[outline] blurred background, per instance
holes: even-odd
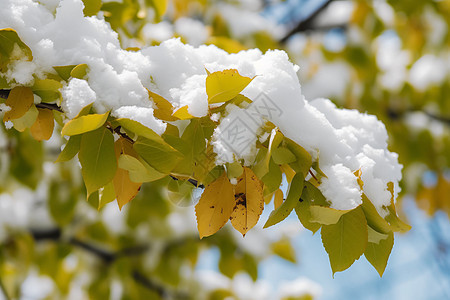
[[[300,65],[299,78],[304,96],[309,100],[319,97],[329,98],[340,107],[375,114],[386,126],[389,136],[389,150],[397,152],[403,167],[402,194],[397,204],[401,215],[413,228],[408,233],[396,235],[394,248],[382,279],[363,257],[346,271],[333,275],[319,236],[304,230],[294,214],[274,228],[262,229],[262,224],[251,230],[244,239],[227,226],[214,236],[199,241],[193,205],[179,205],[184,196],[181,188],[164,189],[170,179],[165,179],[143,186],[138,196],[120,212],[116,203],[110,203],[100,210],[85,201],[85,193],[77,161],[54,164],[62,142],[58,134],[42,145],[28,135],[0,128],[0,299],[315,299],[450,299],[450,63],[450,1],[374,0],[370,1],[322,0],[168,0],[128,0],[116,1],[84,0],[86,7],[97,5],[105,19],[118,34],[123,47],[132,49],[158,44],[174,36],[194,46],[213,44],[231,53],[252,48],[285,50],[293,63]],[[39,0],[51,11],[56,12],[59,0]],[[260,219],[265,220],[271,210],[269,205]]]

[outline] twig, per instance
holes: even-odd
[[[280,41],[281,43],[285,43],[291,36],[298,32],[314,29],[313,24],[315,20],[327,7],[333,0],[327,0],[313,13],[308,17],[305,19],[300,21],[297,25],[297,26],[290,30]]]
[[[309,171],[310,175],[319,183],[319,181],[310,169]]]
[[[38,108],[41,108],[45,109],[54,110],[63,113],[63,110],[56,104],[44,103],[43,102],[36,104],[37,109]]]

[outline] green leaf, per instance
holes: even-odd
[[[313,223],[311,220],[311,216],[310,205],[328,206],[326,199],[323,195],[319,189],[309,182],[305,181],[305,187],[301,196],[300,200],[295,208],[296,213],[300,221],[304,227],[310,230],[314,233],[319,230],[322,225],[319,223]]]
[[[290,185],[287,197],[286,198],[282,205],[273,211],[271,213],[267,221],[263,227],[266,228],[276,224],[280,222],[286,218],[296,206],[299,201],[302,194],[303,189],[304,185],[304,175],[300,173],[296,173]]]
[[[387,238],[379,241],[379,243],[375,243],[369,242],[365,251],[364,254],[366,258],[372,265],[376,269],[381,278],[387,265],[388,260],[394,243],[394,236],[392,232],[390,232]]]
[[[84,79],[85,75],[86,76],[89,69],[87,64],[80,64],[78,65],[77,65],[72,69],[70,73],[71,77],[79,79]],[[99,0],[97,1],[102,1],[100,0]]]
[[[390,224],[391,228],[395,231],[406,232],[410,230],[411,226],[402,221],[397,215],[395,206],[394,201],[394,186],[392,181],[387,184],[388,188],[388,192],[389,190],[391,194],[391,203],[387,208],[389,212],[389,213],[385,218],[386,221]]]
[[[84,4],[84,7],[83,12],[86,17],[93,16],[97,14],[99,12],[102,5],[102,1],[100,0],[82,0]]]
[[[335,224],[338,222],[342,215],[343,215],[351,210],[339,210],[328,207],[319,206],[315,205],[311,205],[310,207],[311,217],[310,221],[312,222],[319,223],[324,225],[328,225]]]
[[[269,165],[271,156],[274,149],[276,149],[283,140],[283,134],[278,130],[274,129],[271,133],[268,148],[261,148],[258,152],[257,156],[255,160],[256,162],[253,168],[254,173],[256,174],[258,178],[263,178],[266,173],[269,172]]]
[[[338,223],[330,225],[323,225],[321,230],[323,244],[329,256],[331,266],[333,273],[345,270],[351,266],[355,260],[359,259],[366,249],[368,241],[368,232],[366,219],[362,209],[360,206],[343,215],[340,219]]]
[[[386,234],[390,232],[392,230],[390,225],[389,224],[385,219],[380,216],[372,202],[369,200],[365,194],[363,194],[362,197],[362,204],[361,206],[363,210],[367,220],[368,225],[377,231],[381,233],[385,233]]]
[[[295,162],[297,158],[296,157],[290,150],[284,147],[281,147],[274,149],[272,153],[272,157],[275,163],[279,165],[287,164]]]
[[[14,45],[17,44],[23,53],[26,57],[29,62],[33,59],[32,53],[29,47],[24,43],[20,39],[17,33],[14,29],[9,28],[5,28],[0,30],[0,72],[6,72],[6,66],[11,58],[11,53],[12,55],[14,49]],[[19,59],[19,57],[15,57],[12,59]]]
[[[68,81],[68,80],[71,76],[71,72],[76,65],[69,65],[65,66],[57,66],[53,67],[53,68],[63,80]]]
[[[264,175],[262,179],[261,179],[264,184],[264,195],[268,195],[273,192],[279,188],[282,181],[282,173],[280,168],[271,158],[269,165],[269,172]]]
[[[112,181],[99,190],[99,201],[98,210],[99,210],[105,205],[115,200],[116,199],[116,195],[113,183]]]
[[[133,146],[137,153],[151,166],[158,171],[166,174],[170,173],[178,163],[183,157],[181,153],[176,150],[168,144],[161,138],[162,142],[142,137],[139,137]]]
[[[130,180],[137,183],[144,182],[149,182],[157,180],[162,178],[166,176],[166,174],[160,173],[150,166],[144,161],[142,161],[130,155],[122,154],[118,160],[118,164],[119,168],[123,169],[128,171]]]
[[[108,117],[109,112],[102,114],[92,114],[83,116],[73,119],[66,123],[62,129],[61,134],[63,135],[70,136],[77,135],[98,129],[105,123]]]
[[[11,120],[13,124],[15,129],[21,132],[22,132],[26,129],[31,127],[35,122],[37,118],[39,113],[35,105],[32,105],[28,111],[21,117],[16,119]]]
[[[237,178],[241,176],[244,170],[244,169],[241,164],[242,163],[236,162],[232,162],[234,163],[227,163],[226,166],[227,174],[230,179],[233,178]]]
[[[312,165],[312,158],[311,156],[304,148],[297,144],[293,141],[287,138],[285,138],[285,143],[288,149],[295,155],[296,159],[296,161],[289,164],[297,173],[300,172],[306,177],[307,174]]]
[[[70,137],[66,144],[64,148],[59,155],[56,161],[54,162],[63,162],[71,160],[75,155],[79,152],[80,148],[81,139],[82,135],[73,135],[75,136],[70,136]]]
[[[101,127],[93,131],[83,134],[81,139],[80,150],[78,157],[81,165],[83,178],[89,195],[112,181],[114,177],[117,167],[117,163],[114,150],[114,138],[111,132],[106,127]]]
[[[386,234],[380,233],[369,226],[368,227],[368,242],[378,244],[380,241],[385,239],[388,238],[389,234]]]
[[[278,241],[273,243],[272,242],[271,248],[272,246],[272,252],[282,258],[294,263],[296,263],[296,259],[295,250],[292,246],[291,241],[287,238],[283,238]]]
[[[40,97],[42,102],[54,102],[60,99],[61,99],[61,95],[59,91],[62,87],[62,85],[60,82],[53,79],[47,79],[49,78],[45,79],[35,79],[34,85],[31,88],[34,93]]]

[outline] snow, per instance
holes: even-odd
[[[409,76],[409,81],[417,90],[422,91],[433,85],[437,85],[441,83],[444,79],[447,74],[447,66],[444,60],[440,59],[440,58],[430,54],[426,54],[416,61],[411,68]]]
[[[246,109],[229,105],[226,112],[213,118],[220,122],[213,135],[213,142],[218,164],[243,159],[246,165],[251,165],[257,153],[256,140],[265,133],[260,129],[266,121],[272,122],[288,137],[309,151],[314,158],[319,157],[321,167],[328,176],[320,188],[335,209],[351,209],[361,203],[361,191],[352,172],[361,168],[365,192],[380,212],[390,203],[390,196],[386,189],[388,181],[394,182],[395,196],[400,190],[398,182],[401,178],[401,166],[397,161],[397,155],[387,151],[387,134],[384,125],[374,117],[351,110],[340,110],[327,99],[307,101],[303,95],[297,75],[298,67],[290,62],[286,52],[277,50],[268,51],[264,54],[257,50],[242,51],[236,54],[230,54],[213,46],[194,47],[175,39],[164,41],[159,46],[145,47],[139,51],[126,51],[121,48],[117,35],[103,19],[101,14],[93,17],[84,17],[82,0],[62,0],[55,15],[44,6],[30,0],[4,0],[0,14],[0,28],[13,27],[33,52],[33,61],[25,63],[20,61],[9,67],[7,78],[31,86],[33,75],[44,79],[47,73],[54,73],[53,66],[85,63],[89,66],[86,80],[72,78],[61,90],[63,96],[62,107],[69,119],[74,117],[82,107],[92,102],[97,113],[111,111],[111,115],[120,118],[131,118],[161,134],[165,129],[166,124],[153,116],[154,104],[149,99],[147,89],[163,96],[176,108],[187,105],[189,114],[199,117],[209,114],[205,82],[207,74],[205,68],[211,72],[229,69],[237,69],[241,75],[255,78],[241,93],[253,101]],[[230,29],[243,35],[262,30],[261,25],[267,24],[254,17],[240,16],[241,12],[228,8],[223,11],[224,18],[231,17],[244,23],[232,22],[236,27]],[[442,76],[437,72],[431,72],[427,62],[432,58],[426,56],[413,67],[412,73],[428,72],[433,83]],[[196,22],[192,20],[181,20],[177,30],[185,29],[183,24]],[[204,39],[203,30],[192,43],[199,43]],[[186,32],[187,39],[194,39],[193,32]],[[423,77],[411,75],[410,79],[414,82]],[[170,31],[160,24],[167,36]],[[183,127],[186,122],[176,122]],[[378,62],[387,68],[387,63]]]
[[[322,292],[321,286],[317,283],[307,278],[300,277],[292,281],[284,283],[280,286],[279,295],[278,299],[282,299],[291,297],[294,298],[299,298],[308,296],[312,296],[313,299],[317,299],[321,296]]]

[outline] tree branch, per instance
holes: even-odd
[[[10,91],[11,90],[1,89],[0,92],[0,98],[7,99],[9,95]]]
[[[327,0],[313,13],[308,17],[306,19],[302,20],[292,29],[280,40],[280,43],[284,43],[293,35],[299,32],[315,29],[313,25],[313,24],[315,20],[328,6],[333,0]],[[343,25],[339,25],[338,27],[342,26]],[[332,28],[334,27],[329,27]]]

